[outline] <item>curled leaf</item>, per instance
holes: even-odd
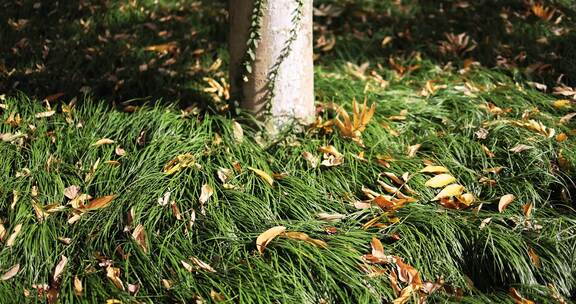
[[[61,274],[66,266],[68,261],[68,259],[66,256],[62,256],[60,261],[55,268],[52,279],[53,279],[54,282],[59,282]]]
[[[14,245],[16,238],[20,232],[22,227],[22,224],[17,224],[19,225],[16,225],[12,233],[9,237],[6,243],[6,247],[11,247]]]
[[[110,196],[105,196],[94,199],[89,201],[89,203],[83,207],[79,208],[84,211],[88,211],[100,209],[107,207],[116,197],[115,195],[108,195]]]
[[[382,244],[380,240],[374,237],[373,237],[371,241],[372,253],[373,256],[380,259],[385,259],[386,257],[384,253],[384,249]]]
[[[512,194],[506,194],[500,198],[498,206],[498,211],[501,213],[506,209],[508,205],[514,201],[516,197]]]
[[[124,285],[121,279],[120,278],[121,273],[120,269],[115,267],[109,266],[107,266],[106,270],[106,274],[107,276],[118,289],[125,290]]]
[[[53,110],[49,111],[47,111],[39,113],[38,113],[34,116],[37,118],[47,118],[53,116],[56,112]]]
[[[163,172],[168,175],[172,175],[181,171],[186,168],[190,168],[193,167],[198,168],[201,166],[195,163],[195,158],[192,154],[188,153],[182,154],[177,156],[167,163],[163,168]]]
[[[425,184],[425,186],[434,188],[438,188],[443,187],[456,181],[456,178],[449,174],[439,174],[428,180]]]
[[[74,291],[75,295],[80,296],[84,295],[83,294],[83,288],[82,281],[76,276],[75,276],[73,281]]]
[[[103,138],[90,145],[93,146],[98,146],[107,145],[115,143],[115,141],[111,139],[107,138]]]
[[[79,194],[80,192],[80,187],[76,185],[74,185],[67,187],[64,191],[64,196],[71,200],[75,199]]]
[[[232,122],[233,136],[235,140],[235,141],[240,143],[243,141],[244,135],[243,129],[241,125],[238,122],[234,121]]]
[[[263,255],[264,251],[264,250],[269,242],[277,236],[284,232],[287,228],[283,226],[276,226],[267,230],[258,236],[256,243],[257,249],[260,254]]]
[[[215,273],[216,271],[215,269],[211,267],[208,263],[204,262],[201,260],[195,257],[193,257],[189,259],[199,268],[206,271]]]

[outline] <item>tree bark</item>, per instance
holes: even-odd
[[[255,50],[255,59],[252,63],[252,73],[246,73],[242,65],[246,58],[247,42],[250,31],[252,13],[254,0],[230,0],[229,4],[230,20],[230,76],[232,97],[240,101],[240,106],[260,120],[265,120],[271,116],[274,127],[279,128],[295,119],[301,123],[310,123],[314,117],[314,97],[312,19],[313,11],[312,0],[303,0],[303,5],[301,11],[301,19],[295,24],[293,18],[298,8],[298,2],[294,0],[267,0],[264,7],[260,33],[261,39],[258,46]],[[280,63],[276,80],[270,89],[271,72],[277,63]],[[290,50],[287,56],[282,58],[283,49],[290,43]],[[293,42],[288,42],[293,34],[295,34]],[[242,78],[247,75],[247,79]]]

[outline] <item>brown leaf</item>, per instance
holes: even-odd
[[[178,45],[177,42],[169,42],[167,43],[159,44],[155,45],[151,45],[144,48],[145,51],[149,51],[159,53],[163,53],[174,52],[178,49]]]
[[[316,168],[317,167],[319,162],[319,158],[311,153],[306,151],[302,153],[302,155],[307,162],[309,163],[312,168]]]
[[[529,247],[528,249],[528,253],[531,261],[534,266],[538,268],[539,266],[540,268],[540,260],[539,256],[538,256],[533,248]]]
[[[18,274],[20,268],[20,264],[16,264],[3,274],[0,278],[1,281],[6,281],[12,278]]]
[[[381,241],[374,237],[373,237],[371,241],[372,253],[373,256],[380,259],[385,259],[386,257],[384,253],[384,249],[382,244]]]
[[[531,203],[527,203],[522,206],[523,208],[523,213],[525,217],[530,217],[533,209],[533,204]]]
[[[409,146],[408,149],[407,154],[409,158],[414,157],[419,150],[421,146],[421,144],[414,144],[416,145]]]
[[[84,211],[88,211],[100,209],[107,207],[116,197],[115,195],[108,195],[110,196],[105,196],[90,200],[88,204],[81,208]]]
[[[516,197],[512,194],[506,194],[500,198],[498,206],[498,211],[501,213],[506,209],[508,205],[514,201]]]
[[[533,301],[523,298],[520,294],[515,288],[511,287],[509,291],[513,299],[515,304],[535,304]]]
[[[413,289],[412,285],[409,285],[403,289],[402,290],[399,297],[392,301],[393,304],[403,304],[407,302],[411,297],[411,296],[414,291],[414,287]]]
[[[139,224],[134,230],[132,234],[133,239],[134,239],[144,252],[144,253],[148,253],[148,246],[146,232],[143,225]]]
[[[258,236],[256,243],[257,249],[260,254],[263,255],[264,251],[264,250],[269,242],[277,236],[284,232],[287,228],[283,226],[276,226],[267,230]]]
[[[508,150],[515,153],[520,153],[527,150],[534,148],[535,147],[527,145],[521,144],[519,144]]]
[[[233,136],[236,142],[240,143],[243,141],[244,135],[243,129],[241,125],[238,122],[234,121],[232,122]]]

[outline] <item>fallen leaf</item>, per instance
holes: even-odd
[[[528,254],[533,265],[538,268],[540,267],[540,260],[539,256],[538,256],[533,248],[529,247],[528,250]]]
[[[284,232],[287,228],[283,226],[276,226],[267,230],[258,236],[256,243],[257,249],[260,254],[263,255],[264,251],[264,250],[269,242],[277,236]]]
[[[194,271],[194,267],[185,261],[181,261],[181,263],[185,269],[189,272],[193,272]]]
[[[106,274],[107,276],[118,289],[125,290],[124,285],[121,279],[120,278],[121,272],[119,268],[113,267],[109,265],[106,269]]]
[[[186,168],[193,168],[191,167],[200,168],[202,167],[195,162],[195,158],[191,153],[182,154],[177,156],[167,163],[163,168],[163,172],[168,175],[172,175],[181,171]]]
[[[508,205],[514,201],[516,197],[512,194],[506,194],[500,198],[498,206],[498,211],[501,213],[506,209]]]
[[[439,166],[429,165],[427,166],[421,170],[419,171],[422,173],[448,173],[449,171],[446,167],[442,166]]]
[[[505,167],[495,167],[491,168],[487,168],[483,170],[484,172],[496,174],[500,173],[504,168]]]
[[[60,261],[55,268],[52,278],[54,282],[59,282],[61,274],[66,266],[68,261],[68,259],[66,256],[62,255]]]
[[[386,257],[386,255],[384,253],[384,249],[382,244],[380,240],[374,237],[373,237],[371,241],[372,253],[373,256],[380,259],[385,259]]]
[[[533,209],[533,204],[531,203],[527,203],[522,206],[523,208],[523,213],[525,217],[530,217]]]
[[[557,142],[562,142],[567,140],[568,138],[567,134],[565,133],[560,133],[558,134],[557,134],[555,138]]]
[[[479,227],[481,229],[485,228],[485,227],[491,222],[492,218],[487,218],[483,220],[482,221]]]
[[[570,100],[562,99],[560,100],[556,100],[552,103],[553,107],[557,108],[558,109],[567,108],[565,107],[570,107],[571,103],[571,101]]]
[[[92,144],[90,145],[93,146],[98,146],[107,145],[115,143],[115,141],[111,139],[107,138],[103,138],[99,140]]]
[[[216,273],[216,270],[213,268],[208,264],[195,257],[190,258],[190,259],[195,265],[201,269],[209,272]]]
[[[509,291],[513,299],[515,304],[535,304],[533,301],[523,298],[520,294],[515,288],[511,287]]]
[[[73,281],[74,291],[75,295],[80,296],[84,295],[83,294],[83,288],[82,281],[76,276],[75,276]]]
[[[170,200],[171,193],[170,191],[166,191],[163,196],[158,198],[158,200],[157,201],[160,206],[165,206],[169,204]]]
[[[252,171],[258,175],[263,180],[271,186],[273,186],[274,180],[269,174],[262,170],[250,167],[247,168]]]
[[[434,188],[438,188],[443,187],[456,181],[456,178],[449,174],[439,174],[428,180],[425,184],[425,186]]]
[[[346,216],[347,215],[336,213],[331,213],[333,214],[327,213],[320,213],[315,216],[319,219],[319,220],[331,222],[336,222],[341,220],[345,218]]]
[[[409,285],[403,289],[402,290],[399,297],[392,301],[393,304],[403,304],[407,302],[411,297],[412,294],[414,290],[415,289],[411,286],[413,285]]]
[[[421,144],[414,144],[416,145],[409,146],[407,151],[408,157],[414,157],[420,148],[421,146]]]
[[[66,197],[71,200],[75,199],[79,194],[80,192],[80,187],[75,185],[73,185],[66,188],[65,187],[64,193],[65,197]]]
[[[18,274],[20,268],[20,264],[16,264],[3,274],[0,278],[1,281],[6,281],[12,278]]]
[[[119,146],[118,145],[115,149],[115,154],[118,156],[124,156],[126,153],[125,149],[124,149]]]
[[[38,113],[34,116],[37,118],[47,118],[52,116],[56,113],[53,109],[52,111],[49,111]]]
[[[515,153],[519,153],[533,148],[535,147],[531,146],[530,146],[522,144],[519,144],[508,150]]]
[[[22,224],[19,224],[15,226],[13,231],[11,235],[9,237],[6,243],[6,247],[12,247],[14,244],[16,240],[16,238],[20,232],[22,227]]]
[[[108,206],[116,197],[115,195],[108,195],[110,196],[105,196],[94,199],[89,201],[88,204],[81,208],[80,209],[84,211],[90,211],[104,208]]]
[[[366,97],[360,111],[357,103],[354,98],[352,102],[353,110],[353,116],[351,121],[349,114],[341,107],[337,108],[338,113],[338,117],[334,121],[336,125],[339,129],[341,134],[344,138],[350,138],[355,142],[361,145],[362,143],[360,138],[363,132],[374,114],[377,106],[373,103],[368,110],[367,101]],[[341,115],[344,121],[339,120]]]
[[[464,186],[457,184],[452,184],[447,186],[436,195],[433,199],[433,201],[435,201],[444,198],[461,195],[464,190]]]
[[[159,44],[155,45],[151,45],[143,48],[145,51],[149,51],[153,52],[162,53],[174,52],[178,49],[178,45],[177,42],[169,42],[167,43]]]
[[[241,125],[238,122],[234,121],[232,122],[233,136],[235,140],[235,141],[240,143],[243,141],[244,135],[243,129]]]
[[[302,155],[307,162],[309,163],[312,168],[316,168],[317,167],[319,162],[319,158],[311,153],[306,151],[302,153]]]
[[[148,253],[148,246],[146,232],[143,225],[139,224],[134,230],[132,234],[133,239],[134,239],[144,252],[144,253]]]
[[[305,233],[301,232],[282,232],[281,235],[285,237],[290,239],[301,240],[317,247],[323,248],[327,248],[328,244],[321,240],[312,238]]]
[[[201,209],[204,210],[204,204],[207,203],[210,198],[213,194],[213,188],[208,184],[203,184],[201,188],[201,194],[199,198],[199,202],[201,205]]]
[[[574,113],[570,113],[563,116],[559,121],[561,124],[565,124],[569,122],[572,118],[576,117],[576,112],[572,112]]]
[[[213,290],[211,290],[210,295],[211,299],[216,303],[225,301],[225,297],[221,294]]]

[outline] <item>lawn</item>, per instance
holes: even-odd
[[[427,6],[413,1],[401,6],[373,1],[345,2],[327,8],[328,1],[317,2],[316,50],[318,57],[315,71],[318,119],[312,126],[295,126],[282,135],[269,137],[257,122],[226,103],[225,5],[221,2],[166,1],[129,3],[92,1],[71,4],[6,3],[0,15],[13,21],[10,27],[0,27],[2,65],[0,83],[0,171],[0,275],[0,297],[3,303],[51,302],[72,303],[375,303],[425,299],[431,303],[568,303],[576,298],[576,213],[574,209],[576,152],[576,107],[574,101],[574,53],[569,46],[575,11],[568,1],[548,2],[556,10],[550,19],[536,16],[531,6],[513,1],[443,1]],[[353,115],[353,99],[376,109],[359,138],[351,139],[334,122]],[[468,43],[452,41],[443,34],[467,32]],[[494,21],[474,27],[474,16],[482,16]],[[429,28],[417,21],[430,17]],[[431,16],[442,5],[444,14]],[[223,87],[214,93],[214,80]]]

